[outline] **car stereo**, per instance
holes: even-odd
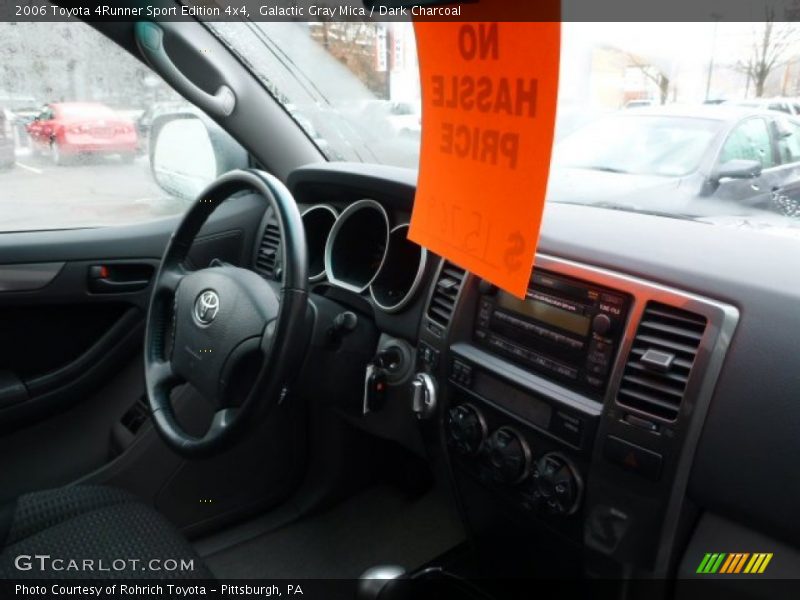
[[[474,341],[494,352],[594,397],[601,396],[605,390],[627,316],[631,298],[626,294],[547,272],[537,270],[533,274],[524,300],[490,286],[482,286],[474,332]]]

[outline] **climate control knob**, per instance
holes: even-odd
[[[495,480],[501,483],[510,484],[519,482],[526,476],[531,459],[530,449],[526,441],[519,433],[508,427],[501,427],[492,434],[487,441],[487,457]]]
[[[534,465],[531,475],[530,492],[531,499],[538,506],[555,515],[568,515],[574,513],[579,506],[582,490],[582,482],[576,469],[569,460],[557,453],[548,453],[541,457]]]
[[[462,404],[452,408],[447,412],[446,429],[449,443],[460,455],[473,455],[478,453],[486,437],[487,429],[485,421],[479,410],[470,404]]]

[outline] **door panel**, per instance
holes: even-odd
[[[88,350],[128,311],[124,303],[104,303],[95,306],[87,304],[40,306],[11,306],[0,312],[0,336],[11,343],[0,344],[0,362],[4,369],[12,371],[24,380],[34,380],[66,366]]]
[[[65,485],[101,467],[114,457],[109,442],[111,425],[121,417],[143,389],[141,357],[134,357],[131,361],[115,368],[106,385],[100,387],[92,393],[82,396],[80,403],[22,428],[15,428],[4,431],[0,437],[0,469],[2,484],[0,488],[0,502],[9,501],[24,493]]]
[[[21,272],[37,272],[38,265],[54,263],[60,265],[56,275],[28,290],[0,292],[0,337],[4,342],[0,347],[0,432],[46,418],[80,401],[106,382],[140,348],[151,282],[167,241],[179,219],[175,217],[140,225],[47,232],[8,233],[0,237],[0,270],[0,279],[5,274],[9,286],[0,281],[0,289],[12,287]],[[230,200],[220,207],[202,230],[189,255],[190,268],[204,268],[215,258],[234,264],[247,264],[266,202],[257,196],[249,195]]]

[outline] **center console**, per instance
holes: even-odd
[[[418,369],[437,384],[439,404],[435,422],[465,519],[476,538],[506,536],[534,546],[545,532],[571,545],[582,558],[587,557],[586,571],[614,568],[646,574],[665,575],[672,569],[675,548],[690,510],[684,493],[696,441],[738,314],[731,306],[628,276],[548,256],[538,256],[525,298],[514,297],[446,262],[441,265],[421,328]]]

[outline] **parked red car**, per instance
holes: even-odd
[[[118,154],[126,161],[134,160],[138,146],[138,136],[133,122],[119,115],[110,108],[100,103],[78,102],[65,102],[47,104],[35,119],[27,127],[34,149],[42,153],[49,153],[54,163],[62,164],[68,159],[79,155]]]

